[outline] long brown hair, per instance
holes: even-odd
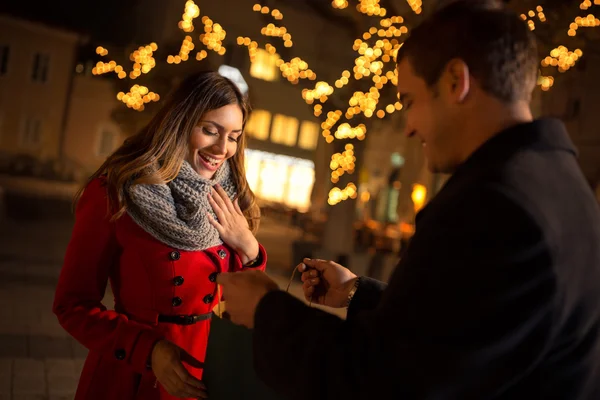
[[[129,206],[126,191],[127,186],[138,184],[163,184],[172,180],[178,175],[188,150],[189,139],[192,132],[207,112],[232,104],[239,105],[243,115],[244,128],[251,108],[245,98],[233,82],[215,72],[200,72],[192,75],[183,80],[171,94],[150,122],[140,132],[129,138],[98,168],[75,196],[75,204],[79,200],[84,189],[91,181],[106,174],[109,206],[112,220],[116,220],[124,214]],[[255,201],[255,197],[246,180],[244,162],[244,151],[246,147],[246,135],[242,134],[239,139],[236,154],[229,159],[238,193],[237,199],[253,233],[257,232],[260,216],[260,211]]]

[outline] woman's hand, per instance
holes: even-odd
[[[208,213],[209,220],[219,233],[222,240],[238,254],[243,265],[257,258],[259,253],[259,247],[258,242],[250,230],[248,223],[239,206],[237,199],[232,202],[226,192],[217,183],[210,192],[208,199],[218,219],[217,221]]]
[[[180,398],[193,398],[204,399],[208,398],[205,385],[189,373],[183,364],[183,362],[197,368],[202,368],[203,364],[197,360],[184,350],[168,340],[161,340],[154,345],[151,356],[151,361],[152,369],[157,380],[170,395]]]

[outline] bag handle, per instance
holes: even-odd
[[[286,290],[289,294],[289,290],[295,276],[295,274],[298,269],[299,265],[293,269],[292,274],[289,281],[287,286]],[[309,301],[309,307],[312,307],[312,295]]]

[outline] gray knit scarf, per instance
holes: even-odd
[[[210,223],[206,215],[208,211],[216,219],[207,197],[212,186],[217,183],[223,188],[232,200],[236,195],[236,188],[232,177],[231,168],[228,161],[223,163],[211,180],[200,177],[188,162],[184,161],[181,170],[175,179],[166,184],[138,184],[130,186],[127,191],[131,202],[128,213],[136,223],[155,238],[165,244],[181,250],[198,251],[222,244],[218,231]]]

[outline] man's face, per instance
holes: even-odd
[[[452,97],[448,96],[444,87],[444,77],[432,88],[428,86],[424,80],[416,75],[408,58],[404,58],[398,65],[398,90],[406,117],[405,134],[409,137],[415,137],[421,140],[428,168],[432,172],[450,173],[459,165],[454,156],[457,144],[455,132],[459,130],[456,106],[453,104]]]

